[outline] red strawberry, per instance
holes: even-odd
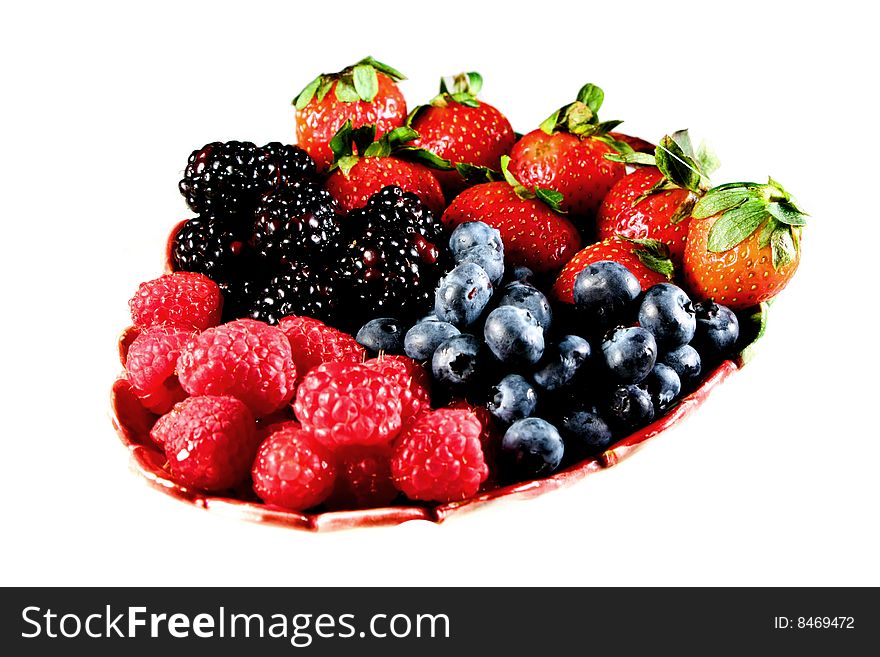
[[[442,223],[450,229],[462,223],[479,220],[499,230],[505,247],[505,260],[508,266],[524,265],[537,273],[555,272],[566,263],[581,246],[581,238],[576,228],[569,220],[552,209],[559,199],[556,192],[539,188],[533,191],[528,190],[509,177],[506,155],[502,160],[502,167],[509,181],[483,183],[465,190],[455,198],[442,216]]]
[[[632,151],[626,143],[616,140],[607,133],[621,121],[598,122],[598,111],[605,97],[602,89],[588,83],[580,91],[575,102],[561,108],[541,124],[540,128],[525,135],[511,149],[510,171],[524,186],[549,188],[562,193],[561,209],[578,216],[594,217],[602,200],[617,180],[625,176],[624,164],[605,159],[604,155],[617,152],[627,153]]]
[[[404,191],[416,194],[422,202],[436,217],[443,212],[445,204],[440,184],[430,169],[423,164],[402,157],[418,157],[434,161],[431,156],[408,145],[418,134],[412,129],[407,127],[396,128],[378,140],[374,142],[375,127],[371,125],[352,130],[352,122],[346,122],[330,143],[335,158],[325,187],[337,201],[344,212],[364,206],[372,195],[389,185],[396,185]]]
[[[617,141],[627,144],[633,151],[653,154],[656,148],[654,144],[640,138],[622,133],[612,131],[607,134]]]
[[[733,183],[719,186],[707,192],[694,208],[684,260],[684,281],[694,300],[711,299],[734,310],[743,310],[774,297],[787,285],[799,265],[801,232],[806,216],[789,193],[776,181],[770,178],[767,184]]]
[[[565,266],[559,274],[553,288],[553,295],[557,300],[568,303],[574,303],[573,292],[574,283],[577,276],[586,266],[595,262],[608,260],[617,262],[629,269],[641,283],[642,289],[646,290],[656,284],[670,280],[672,276],[673,266],[668,257],[668,251],[662,243],[652,240],[632,240],[614,237],[591,245],[578,252]]]
[[[596,233],[600,240],[616,235],[637,239],[654,239],[665,243],[669,248],[669,255],[677,267],[681,267],[687,236],[690,213],[697,200],[708,187],[708,176],[717,166],[717,160],[703,147],[698,155],[694,153],[688,134],[685,129],[663,138],[653,154],[635,153],[624,155],[609,154],[609,159],[639,166],[635,171],[618,181],[604,199],[596,218]]]
[[[405,78],[399,71],[368,57],[336,74],[321,74],[307,85],[293,101],[296,108],[296,129],[298,145],[308,152],[321,171],[327,169],[333,160],[329,144],[334,135],[349,120],[355,128],[375,123],[378,137],[404,124],[407,114],[406,102],[396,83]]]
[[[476,72],[458,74],[450,79],[441,79],[440,94],[427,105],[417,107],[409,116],[408,122],[419,134],[413,145],[429,151],[453,164],[497,169],[501,156],[508,153],[517,138],[507,118],[493,106],[476,98],[482,86],[482,77]],[[447,197],[451,199],[465,187],[465,180],[458,170],[440,171],[436,174]]]

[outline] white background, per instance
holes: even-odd
[[[22,3],[5,9],[0,46],[3,61],[2,142],[2,444],[0,578],[3,584],[291,584],[878,585],[878,361],[876,268],[876,37],[862,3],[723,3],[609,2],[600,3],[339,3],[151,3],[138,10],[122,3]],[[802,270],[775,306],[762,352],[750,366],[716,391],[699,412],[619,466],[532,501],[496,504],[436,526],[427,523],[318,535],[248,524],[192,509],[150,489],[127,470],[127,453],[115,436],[108,414],[109,388],[118,371],[115,336],[127,323],[127,301],[140,281],[159,275],[166,232],[188,212],[175,188],[190,151],[213,139],[293,140],[292,96],[319,72],[336,70],[370,53],[410,76],[403,87],[411,105],[432,97],[439,75],[477,69],[485,76],[484,98],[503,109],[520,132],[530,130],[590,80],[605,88],[604,119],[624,118],[626,131],[651,139],[684,126],[712,141],[724,164],[715,182],[773,176],[784,183],[813,215],[805,237]]]

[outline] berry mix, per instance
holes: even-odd
[[[467,499],[486,489],[546,476],[598,454],[669,411],[721,362],[743,349],[740,320],[784,288],[798,266],[805,213],[778,182],[710,185],[717,162],[707,148],[694,149],[685,130],[666,136],[656,145],[615,131],[621,121],[599,121],[604,92],[590,83],[532,132],[518,136],[500,110],[478,98],[483,78],[473,72],[442,80],[439,96],[409,112],[398,85],[401,73],[368,57],[339,73],[318,76],[295,98],[297,145],[214,142],[192,152],[178,188],[195,216],[179,225],[170,242],[169,273],[141,284],[130,303],[133,331],[128,332],[124,377],[152,421],[149,437],[164,454],[167,475],[182,486],[292,510],[369,508],[404,502],[442,503]]]

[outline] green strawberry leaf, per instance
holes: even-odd
[[[401,126],[387,133],[385,137],[392,146],[400,145],[418,138],[419,136],[418,132],[410,126]]]
[[[605,134],[599,134],[592,137],[605,144],[622,155],[628,155],[634,153],[634,151],[630,145],[624,141],[615,139],[609,135]]]
[[[696,160],[699,165],[699,168],[706,177],[717,171],[720,166],[720,161],[716,154],[706,142],[701,142],[696,153]]]
[[[500,158],[501,172],[506,182],[512,187],[513,187],[517,195],[524,199],[534,198],[534,193],[529,190],[518,181],[509,170],[509,164],[511,159],[508,155],[504,155]]]
[[[652,154],[633,151],[632,153],[623,154],[618,152],[612,153],[607,153],[603,156],[606,160],[637,166],[656,166],[655,156]]]
[[[372,56],[367,56],[356,64],[355,67],[361,65],[366,65],[371,67],[377,71],[381,72],[396,81],[403,80],[407,78],[399,71],[387,65],[376,60]]]
[[[682,202],[670,218],[670,223],[675,225],[690,217],[697,200],[697,196],[694,194],[689,194],[687,198]]]
[[[695,159],[695,155],[691,139],[688,130],[684,129],[685,130],[680,130],[673,133],[669,136],[688,158]]]
[[[418,162],[436,170],[451,170],[455,168],[451,162],[426,149],[409,146],[403,146],[396,149],[394,154],[405,159]]]
[[[770,214],[782,223],[792,226],[801,226],[806,224],[805,215],[795,206],[789,201],[777,201],[769,203],[767,210]]]
[[[561,204],[564,199],[563,194],[555,190],[537,187],[535,189],[535,197],[542,201],[555,211],[563,214],[564,212],[561,208]]]
[[[335,89],[336,98],[341,102],[346,103],[350,103],[357,102],[360,98],[358,93],[353,84],[344,79],[339,79],[336,84]]]
[[[768,246],[773,232],[780,224],[776,218],[772,217],[762,225],[758,240],[759,246],[760,248],[764,248]]]
[[[660,141],[655,151],[657,166],[666,178],[680,187],[695,192],[699,192],[702,178],[696,162],[689,156],[673,136],[664,136]],[[690,148],[689,137],[685,143],[686,147]],[[681,133],[677,133],[681,139]]]
[[[604,101],[604,93],[602,89],[592,83],[588,83],[580,89],[577,96],[577,100],[587,106],[591,111],[594,116],[597,115]]]
[[[323,101],[326,96],[333,87],[335,83],[333,79],[328,77],[324,79],[318,89],[316,97],[319,103]]]
[[[559,122],[559,115],[562,110],[558,110],[546,119],[539,125],[539,129],[545,133],[549,135],[553,134]]]
[[[342,125],[330,141],[329,145],[334,157],[334,162],[344,157],[352,154],[352,122],[349,120]]]
[[[768,301],[762,302],[755,312],[748,318],[753,326],[757,326],[757,331],[754,338],[740,353],[738,360],[740,366],[745,365],[753,359],[757,350],[759,340],[765,335],[767,327],[769,309],[772,299]]]
[[[354,67],[352,74],[354,87],[360,100],[367,102],[373,101],[378,92],[378,79],[375,67],[364,64],[359,64]]]
[[[708,250],[715,253],[727,251],[740,243],[747,238],[768,218],[767,203],[759,199],[750,199],[745,201],[740,205],[723,213],[719,219],[713,224],[709,232],[708,243]]]
[[[480,106],[480,102],[473,97],[473,96],[468,93],[458,93],[450,95],[450,98],[454,101],[462,105],[475,108]]]
[[[663,275],[670,281],[674,273],[674,266],[669,256],[669,250],[667,244],[655,239],[645,239],[623,238],[626,241],[644,247],[633,252],[645,266],[654,271]]]
[[[404,124],[404,125],[409,127],[413,127],[413,123],[417,120],[418,116],[424,112],[430,105],[419,105],[410,111]]]
[[[770,243],[772,254],[772,262],[774,269],[778,269],[792,263],[797,256],[797,250],[789,226],[778,226],[771,235]]]
[[[312,99],[321,84],[323,76],[320,75],[313,80],[296,96],[292,102],[295,106],[297,110],[302,110]]]
[[[371,143],[363,150],[358,151],[365,157],[387,157],[391,155],[391,146],[388,140],[383,139]]]
[[[330,170],[337,168],[342,171],[347,178],[351,170],[361,158],[356,155],[345,155],[336,160]]]
[[[761,185],[754,183],[728,183],[709,190],[699,201],[693,210],[693,217],[698,219],[710,217],[734,208],[751,198],[759,198]]]
[[[500,172],[488,167],[474,165],[466,163],[456,163],[455,168],[468,184],[478,184],[486,182],[497,182],[505,179]]]

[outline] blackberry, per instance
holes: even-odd
[[[401,188],[396,186],[387,186],[371,197],[365,209],[372,214],[374,221],[407,232],[416,232],[431,242],[439,243],[444,234],[442,225],[422,203],[416,194],[403,192]]]
[[[198,217],[186,221],[174,238],[172,246],[172,264],[175,271],[182,271],[202,273],[218,283],[225,283],[234,267],[236,252],[235,240],[231,230],[223,220],[212,217]]]
[[[314,181],[298,181],[264,196],[256,209],[252,241],[255,253],[269,264],[277,264],[314,260],[317,255],[323,259],[330,257],[329,251],[338,241],[340,234],[340,224],[336,202],[330,194]]]
[[[307,264],[290,263],[282,272],[269,279],[264,288],[253,296],[247,316],[275,325],[281,318],[291,315],[304,315],[324,321],[332,321],[336,305],[334,286],[322,268]]]
[[[244,217],[243,222],[247,223],[262,195],[279,187],[297,180],[315,175],[315,165],[309,156],[296,146],[285,146],[275,141],[260,148],[251,142],[211,142],[190,155],[183,179],[179,182],[179,189],[191,209],[198,214],[212,213],[229,217]]]

